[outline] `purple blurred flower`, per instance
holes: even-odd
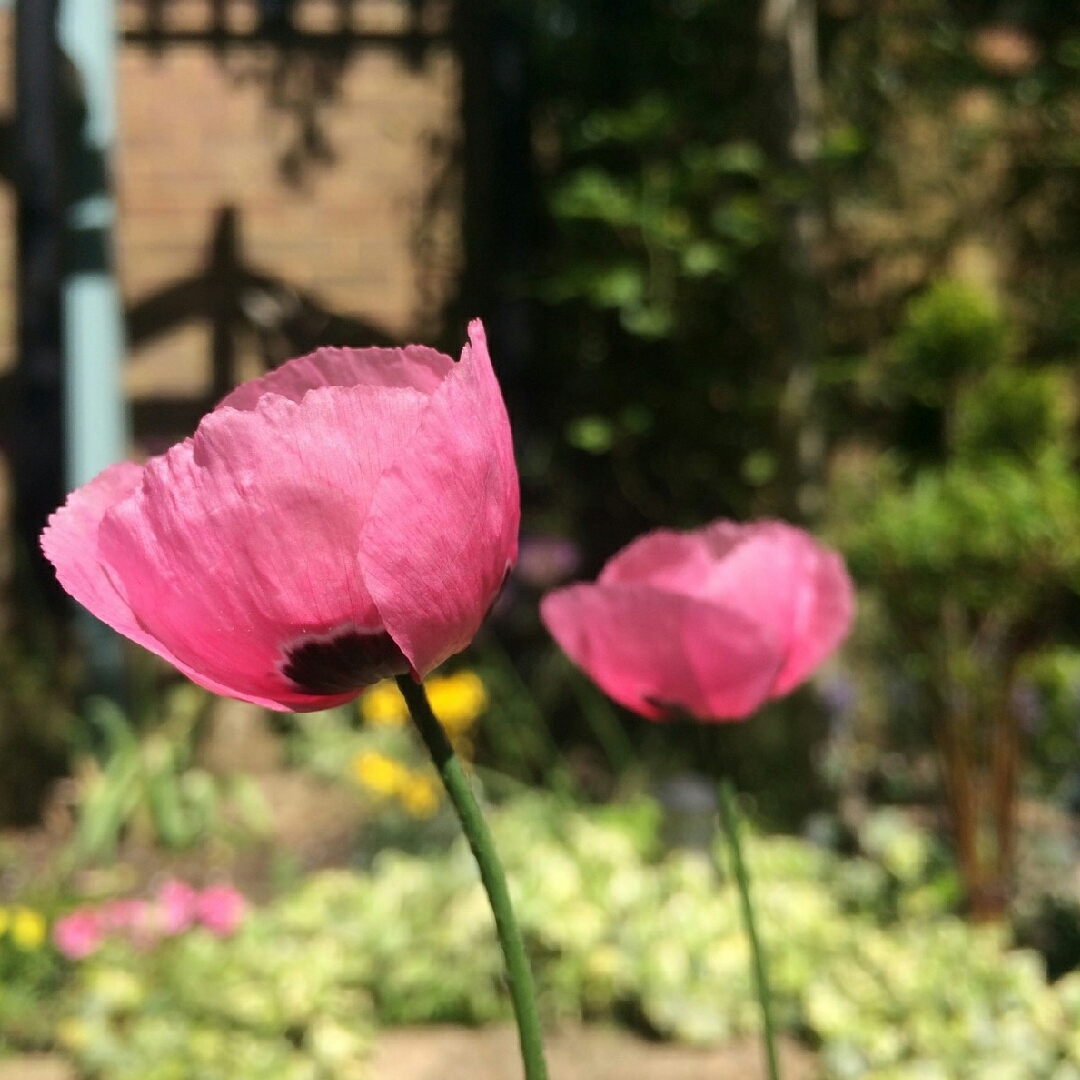
[[[1022,730],[1029,735],[1035,734],[1040,728],[1045,718],[1045,711],[1043,697],[1038,688],[1028,682],[1017,682],[1012,689],[1010,697],[1010,706]]]
[[[518,557],[515,573],[524,582],[540,590],[547,590],[573,577],[581,565],[581,552],[573,541],[562,537],[546,535],[533,535],[520,538]]]
[[[850,678],[841,674],[837,674],[821,681],[818,686],[818,692],[820,697],[833,718],[839,720],[845,719],[853,712],[857,702],[858,694],[855,684]]]

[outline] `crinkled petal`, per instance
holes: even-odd
[[[130,462],[123,462],[107,468],[90,482],[71,493],[64,505],[53,514],[41,538],[42,549],[55,568],[59,582],[70,595],[106,625],[158,655],[214,693],[230,693],[227,686],[204,677],[184,663],[143,627],[130,604],[123,582],[111,573],[101,554],[99,530],[102,519],[111,508],[132,494],[142,481],[144,467]]]
[[[220,407],[203,421],[194,437],[147,464],[141,487],[106,514],[100,528],[102,558],[121,583],[141,626],[199,681],[219,683],[233,696],[280,708],[323,708],[356,694],[307,694],[283,675],[284,648],[343,629],[382,631],[379,615],[364,582],[357,558],[363,521],[380,479],[415,433],[428,399],[415,389],[361,387],[316,389],[299,403],[275,394],[266,395],[249,412]]]
[[[541,619],[567,655],[615,700],[646,717],[659,719],[676,707],[701,719],[737,719],[751,714],[768,696],[782,659],[775,642],[768,640],[756,623],[720,606],[637,583],[623,584],[578,584],[547,594],[541,604]]]
[[[52,514],[41,538],[42,551],[54,566],[61,586],[75,599],[100,619],[120,632],[136,639],[141,630],[124,596],[118,592],[100,560],[98,529],[103,516],[112,506],[132,493],[142,480],[143,467],[131,462],[123,462],[107,468],[91,481],[70,494],[64,505]]]
[[[470,343],[438,389],[431,396],[418,432],[378,485],[363,531],[361,554],[362,573],[387,630],[421,676],[467,645],[476,632],[516,556],[519,519],[519,489],[508,417],[489,357],[483,328],[477,319],[469,327]]]
[[[224,398],[218,407],[227,406],[242,410],[251,410],[264,394],[273,393],[299,402],[309,390],[329,386],[351,386],[364,385],[415,389],[428,396],[436,390],[453,366],[452,358],[425,346],[412,345],[402,348],[368,348],[362,349],[325,347],[305,356],[289,361],[264,376],[241,385]]]

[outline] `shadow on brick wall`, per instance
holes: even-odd
[[[193,322],[209,322],[211,330],[211,380],[207,394],[187,399],[146,398],[133,402],[133,434],[138,441],[169,442],[193,431],[199,419],[239,382],[236,360],[244,344],[253,340],[264,371],[328,343],[343,346],[388,346],[397,343],[377,324],[328,310],[309,294],[247,263],[242,249],[241,212],[236,206],[223,206],[215,213],[205,266],[197,273],[173,282],[128,307],[126,316],[128,346],[138,348]]]
[[[293,187],[303,187],[313,169],[334,165],[336,157],[326,118],[339,97],[348,63],[366,48],[392,49],[413,71],[422,68],[431,45],[446,40],[448,4],[443,0],[404,0],[392,27],[365,17],[368,11],[386,4],[367,0],[336,0],[319,6],[316,28],[307,28],[311,20],[304,17],[305,0],[250,0],[247,14],[237,17],[237,8],[223,0],[184,0],[184,6],[198,11],[197,26],[171,25],[167,13],[176,0],[122,0],[123,43],[163,54],[176,47],[203,47],[227,62],[238,84],[261,84],[269,110],[290,120],[293,134],[278,159],[281,180]]]

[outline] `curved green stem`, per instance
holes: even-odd
[[[478,865],[493,913],[506,967],[510,992],[517,1023],[526,1080],[548,1080],[533,982],[520,930],[514,916],[506,880],[492,837],[473,792],[471,784],[440,723],[434,715],[423,687],[408,676],[399,676],[396,681],[451,800]]]
[[[742,854],[739,816],[733,787],[730,780],[721,780],[719,788],[719,802],[722,827],[729,846],[732,864],[740,897],[743,918],[751,952],[754,980],[763,1020],[763,1038],[767,1060],[769,1080],[779,1080],[779,1069],[765,956],[758,936],[750,891],[749,878]]]

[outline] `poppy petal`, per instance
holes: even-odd
[[[283,674],[290,650],[311,634],[322,640],[334,633],[380,633],[383,629],[357,562],[362,522],[380,477],[393,464],[419,423],[428,399],[411,388],[360,387],[315,389],[299,404],[282,396],[267,394],[250,410],[218,409],[204,420],[193,437],[146,465],[141,487],[106,514],[100,528],[102,557],[123,586],[142,627],[187,668],[224,687],[233,695],[280,708],[323,708],[356,693],[308,695]]]
[[[782,659],[776,644],[765,637],[759,626],[739,613],[703,601],[636,583],[621,585],[579,584],[547,594],[541,604],[541,619],[567,655],[616,701],[649,718],[662,719],[670,707],[676,707],[702,719],[736,719],[751,714],[767,697]]]
[[[119,593],[98,559],[98,530],[103,516],[116,503],[131,494],[141,482],[143,467],[131,462],[124,462],[107,468],[90,482],[71,493],[64,505],[52,514],[41,537],[42,550],[55,567],[58,580],[63,588],[101,620],[129,637],[133,631],[140,632],[138,624],[125,597]]]
[[[516,556],[519,519],[519,491],[509,421],[489,357],[483,327],[477,319],[469,327],[470,344],[431,398],[415,436],[377,487],[363,530],[361,556],[363,575],[386,629],[421,676],[471,641]]]
[[[742,525],[720,520],[696,534],[710,547],[714,568],[703,584],[703,592],[767,623],[782,645],[786,658],[771,696],[782,697],[802,682],[837,648],[849,631],[854,615],[853,587],[841,557],[818,543],[809,533],[781,521],[767,520]]]
[[[132,494],[142,481],[144,467],[130,462],[123,462],[108,467],[91,481],[70,494],[65,504],[51,516],[41,538],[42,551],[54,566],[61,585],[72,597],[108,626],[161,657],[214,693],[229,693],[228,687],[202,677],[176,657],[142,626],[129,603],[123,581],[110,571],[101,556],[99,532],[102,519],[112,507]]]
[[[666,529],[656,529],[632,541],[606,563],[597,579],[597,584],[611,584],[646,583],[658,588],[689,596],[700,595],[703,582],[713,569],[715,559],[708,543],[698,532],[682,532]]]
[[[290,361],[264,376],[241,385],[224,398],[219,405],[246,411],[252,409],[265,394],[277,394],[299,403],[309,390],[330,386],[348,387],[362,385],[415,389],[428,396],[436,390],[453,366],[451,358],[433,349],[423,346],[412,345],[402,348],[371,348],[361,349],[325,347],[305,356]]]
[[[815,546],[807,552],[803,575],[796,594],[793,634],[786,662],[778,676],[773,692],[774,698],[787,694],[811,674],[840,644],[848,634],[854,617],[855,602],[853,586],[842,559],[838,554]]]

